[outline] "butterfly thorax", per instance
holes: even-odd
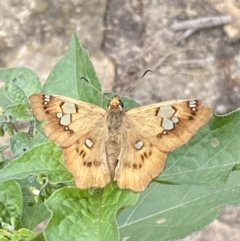
[[[121,110],[117,109],[113,109],[108,112],[107,120],[107,124],[109,133],[109,137],[112,139],[115,139],[115,136],[118,135],[119,131],[121,128],[123,117],[125,116],[125,112]]]
[[[112,140],[116,140],[116,136],[117,136],[121,127],[123,117],[125,116],[125,112],[123,110],[123,104],[118,96],[114,96],[109,103],[108,109],[107,124],[109,132],[109,138]]]

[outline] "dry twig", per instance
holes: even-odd
[[[184,34],[174,43],[177,44],[181,42],[195,32],[201,29],[206,28],[218,26],[227,24],[232,22],[232,20],[231,16],[227,15],[224,16],[200,18],[192,20],[190,20],[174,23],[171,27],[174,31],[185,30],[186,30]]]

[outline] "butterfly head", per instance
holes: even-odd
[[[121,100],[119,96],[115,95],[109,102],[108,106],[108,110],[114,109],[118,109],[123,110],[123,106],[124,106],[122,101]]]

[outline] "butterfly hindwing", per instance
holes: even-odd
[[[79,188],[84,189],[92,187],[103,187],[107,185],[111,180],[111,174],[108,163],[107,156],[104,143],[104,136],[107,136],[106,129],[100,127],[93,130],[88,134],[82,137],[69,147],[63,149],[65,163],[69,171],[73,174],[76,184]]]
[[[135,128],[131,128],[131,132],[123,131],[123,135],[128,136],[128,142],[122,144],[122,150],[119,157],[119,161],[117,167],[116,165],[114,180],[117,181],[119,188],[125,188],[130,189],[138,192],[144,190],[149,184],[152,179],[157,177],[164,167],[167,155],[154,146],[150,141],[142,136]]]

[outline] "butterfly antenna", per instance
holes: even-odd
[[[84,80],[94,89],[101,95],[103,95],[103,92],[100,91],[88,81],[89,80],[84,77],[81,77],[80,80],[83,79]],[[104,97],[105,97],[109,100],[111,99],[109,97],[105,95]]]
[[[153,72],[150,70],[146,70],[143,74],[141,78],[132,86],[122,95],[120,99],[126,96],[127,92],[128,93],[138,85],[141,80],[142,82],[142,80],[148,72]]]
[[[81,77],[80,80],[82,79],[86,81],[91,87],[101,94],[103,93],[100,91],[88,81],[85,77]]]

